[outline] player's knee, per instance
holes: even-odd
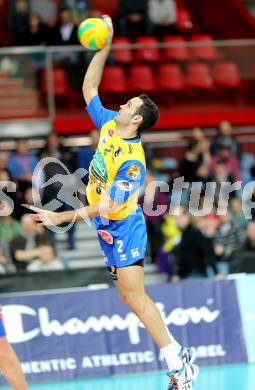
[[[130,291],[120,291],[119,294],[121,301],[129,307],[130,309],[135,310],[137,306],[138,306],[141,299],[141,296],[136,291],[132,291],[128,290]]]

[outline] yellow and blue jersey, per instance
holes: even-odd
[[[137,209],[138,194],[139,188],[143,185],[146,169],[145,156],[140,137],[129,139],[124,139],[119,136],[116,131],[116,124],[114,119],[118,113],[114,111],[106,109],[102,106],[99,96],[95,96],[90,102],[87,107],[87,111],[98,129],[100,130],[100,137],[97,149],[89,168],[89,180],[87,188],[87,196],[89,204],[93,205],[99,203],[102,198],[107,195],[119,205],[116,210],[109,213],[106,217],[111,220],[121,220],[125,218]]]
[[[98,146],[89,169],[89,182],[87,188],[87,197],[90,204],[97,204],[105,195],[114,200],[119,206],[107,215],[106,218],[97,217],[93,219],[96,228],[98,233],[98,238],[108,267],[124,267],[143,259],[145,255],[147,238],[146,226],[141,208],[138,205],[138,196],[139,188],[143,185],[145,175],[146,167],[144,151],[139,137],[132,139],[122,139],[116,131],[116,123],[114,119],[118,113],[104,108],[98,96],[95,96],[90,102],[87,107],[87,111],[98,129],[101,130]]]

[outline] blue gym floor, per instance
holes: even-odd
[[[71,382],[53,383],[38,385],[32,385],[28,388],[31,390],[121,390],[166,390],[168,381],[164,373],[154,373],[150,374],[127,376],[105,378],[82,381]],[[206,368],[202,368],[196,385],[195,390],[255,390],[255,365],[232,365],[230,366],[226,366]],[[6,390],[10,388],[2,386],[2,390]]]

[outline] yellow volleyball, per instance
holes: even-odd
[[[78,38],[81,44],[85,47],[92,50],[98,50],[102,49],[105,45],[109,34],[108,26],[106,22],[102,19],[98,18],[89,18],[80,23],[78,29]]]

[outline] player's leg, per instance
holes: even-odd
[[[145,293],[144,286],[144,267],[137,265],[133,265],[125,267],[117,268],[117,280],[118,278],[117,286],[120,298],[139,318],[154,341],[162,352],[167,362],[168,366],[171,371],[174,369],[180,369],[183,364],[179,356],[176,348],[171,341],[170,336],[167,330],[158,308],[148,295]]]
[[[5,337],[0,337],[0,370],[8,383],[11,386],[16,390],[27,390],[28,386],[27,384],[18,359],[16,354],[11,346]]]
[[[142,266],[136,265],[129,265],[131,266],[117,268],[117,287],[119,292],[120,298],[139,318],[152,338],[159,348],[167,364],[170,374],[169,390],[182,388],[187,384],[191,390],[198,374],[198,367],[184,363],[179,354],[176,347],[172,341],[171,343],[171,336],[167,330],[159,310],[155,304],[147,294],[144,289],[144,270]]]

